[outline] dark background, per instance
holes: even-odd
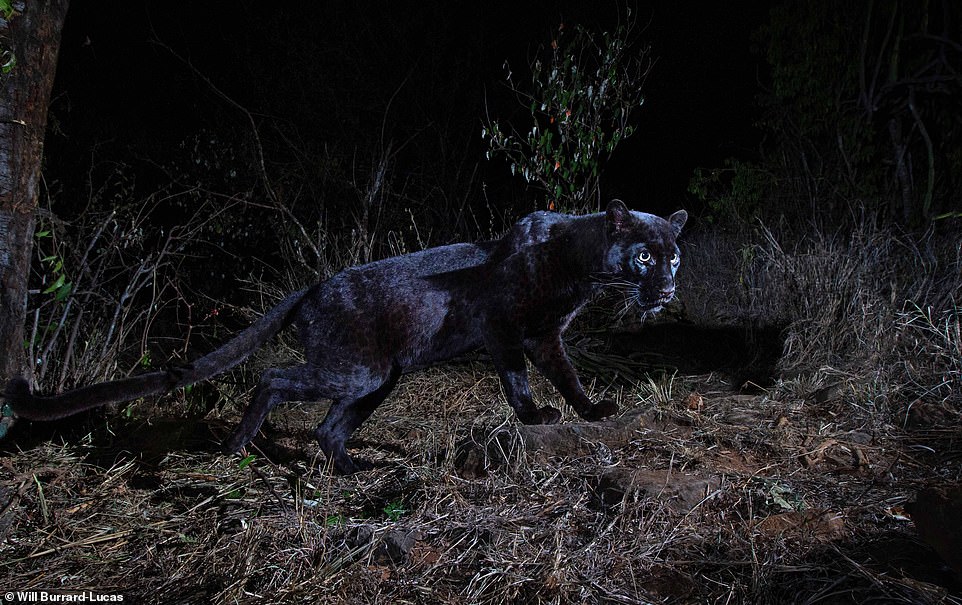
[[[606,31],[631,19],[636,45],[649,47],[654,64],[645,83],[646,102],[638,114],[638,131],[618,148],[602,180],[604,198],[621,196],[636,208],[661,212],[696,204],[685,192],[694,167],[718,165],[725,157],[750,154],[759,144],[753,108],[762,61],[752,52],[751,32],[767,18],[767,3],[715,3],[633,2],[629,18],[625,2],[506,2],[459,4],[444,2],[361,3],[307,2],[270,5],[250,2],[173,4],[146,0],[74,0],[65,24],[46,151],[48,178],[66,193],[84,188],[90,165],[105,158],[165,160],[186,138],[199,132],[238,133],[251,130],[245,115],[216,94],[204,78],[254,115],[258,128],[267,130],[279,124],[299,137],[297,149],[332,146],[364,155],[374,140],[405,146],[398,158],[399,170],[414,174],[459,156],[462,162],[479,164],[489,194],[525,197],[524,183],[511,177],[503,160],[483,161],[482,116],[524,118],[521,107],[504,85],[506,59],[515,73],[523,72],[529,57],[550,40],[560,22]],[[285,153],[265,148],[267,157],[284,163]]]

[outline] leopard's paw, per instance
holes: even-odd
[[[561,419],[562,415],[559,410],[551,406],[546,406],[539,408],[538,412],[540,417],[540,424],[557,424]]]
[[[585,417],[586,420],[593,421],[600,420],[614,415],[618,413],[619,409],[618,405],[613,400],[605,399],[593,405]]]

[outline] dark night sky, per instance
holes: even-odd
[[[480,131],[484,99],[499,115],[516,111],[502,84],[505,58],[519,68],[538,45],[547,42],[560,21],[610,28],[624,16],[624,2],[499,2],[452,6],[449,2],[373,3],[300,2],[271,5],[249,2],[191,3],[189,7],[147,0],[73,0],[65,27],[52,112],[55,128],[46,148],[52,170],[88,163],[93,144],[106,142],[145,154],[174,145],[199,129],[244,128],[244,120],[156,41],[172,47],[227,94],[255,114],[294,124],[303,139],[344,144],[354,138],[379,136],[385,109],[392,98],[387,136],[399,142],[423,136],[426,130],[455,134],[474,144],[461,153],[483,155]],[[639,114],[639,131],[620,147],[606,173],[606,197],[621,196],[640,207],[659,211],[684,205],[688,180],[694,167],[718,165],[725,157],[755,149],[758,135],[752,127],[760,59],[751,53],[750,33],[764,21],[768,9],[759,3],[681,3],[633,2],[638,40],[650,45],[655,64],[645,83],[646,103]],[[485,175],[507,171],[503,166],[487,166]]]

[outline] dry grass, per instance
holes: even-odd
[[[500,399],[496,378],[486,363],[469,363],[430,370],[409,377],[357,436],[355,453],[379,464],[376,470],[349,477],[332,477],[307,434],[325,406],[289,406],[277,412],[250,465],[216,451],[216,441],[226,434],[229,417],[184,421],[142,404],[133,420],[112,416],[105,427],[28,444],[22,439],[5,443],[0,484],[0,549],[5,587],[123,593],[127,601],[151,603],[508,603],[903,602],[958,603],[962,594],[915,536],[900,507],[921,485],[962,476],[958,421],[923,426],[910,433],[890,424],[867,424],[847,413],[844,399],[816,397],[798,380],[762,396],[733,395],[729,386],[710,376],[675,376],[671,382],[613,391],[624,408],[620,436],[572,445],[570,455],[525,447],[525,435]],[[456,454],[473,440],[500,445],[472,468]],[[537,394],[551,402],[557,398],[546,384],[535,381]]]
[[[757,226],[752,232],[718,229],[695,236],[689,245],[684,292],[687,316],[699,324],[773,325],[785,327],[785,347],[778,366],[782,377],[806,376],[822,384],[835,382],[840,376],[858,383],[849,403],[863,406],[868,413],[898,416],[917,398],[936,400],[959,409],[961,405],[959,320],[962,297],[962,254],[957,225],[939,225],[940,230],[919,236],[900,233],[866,220],[859,225],[832,233],[816,230],[806,234]]]

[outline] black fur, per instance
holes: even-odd
[[[305,348],[305,365],[266,370],[238,428],[225,445],[231,451],[239,450],[254,437],[271,408],[284,401],[332,400],[328,415],[313,433],[338,472],[351,473],[359,468],[344,448],[347,440],[392,390],[401,374],[484,347],[491,354],[507,400],[523,423],[557,423],[561,412],[549,406],[538,408],[532,400],[526,373],[525,356],[549,379],[582,419],[595,420],[617,413],[617,406],[608,400],[594,405],[587,397],[568,358],[560,335],[596,290],[606,284],[623,288],[644,312],[654,312],[673,297],[679,251],[675,241],[688,216],[683,210],[666,219],[629,210],[617,199],[602,213],[579,217],[537,211],[521,220],[500,240],[478,244],[453,244],[350,268],[313,287],[291,295],[231,341],[183,369],[162,371],[86,387],[51,397],[32,395],[22,377],[11,380],[4,395],[18,417],[48,421],[98,406],[164,392],[203,380],[236,365],[289,323],[293,323]]]

